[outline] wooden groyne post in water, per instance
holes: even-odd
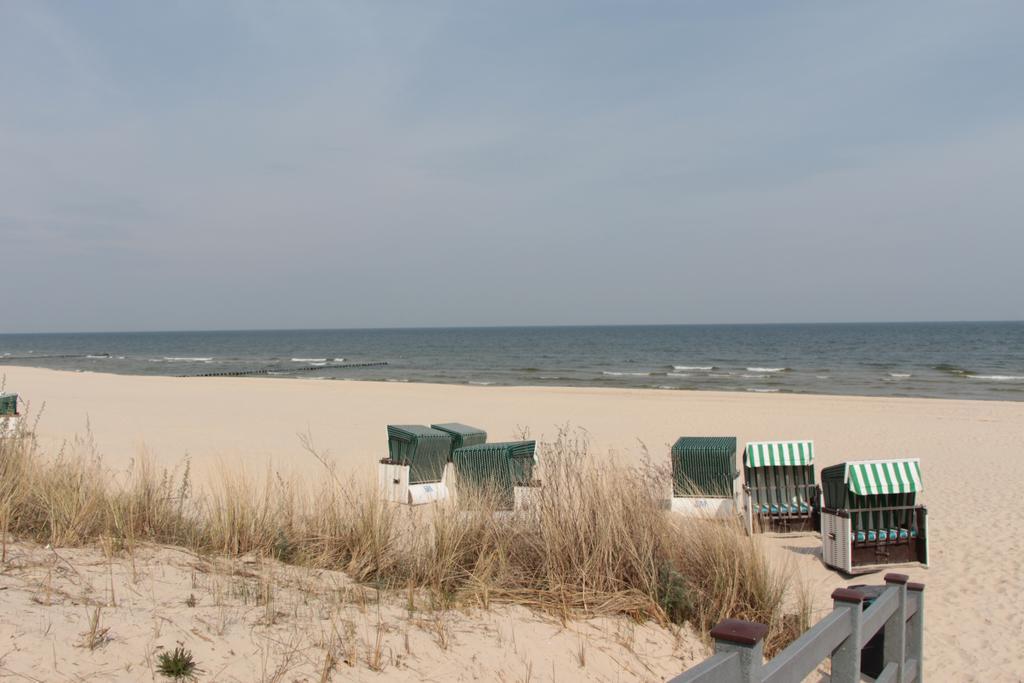
[[[289,373],[296,372],[309,372],[333,369],[357,368],[387,366],[387,361],[374,362],[307,366],[299,367],[287,367],[267,368],[252,370],[224,371],[187,375],[182,375],[178,377],[229,377],[263,375],[273,372]]]
[[[836,683],[857,683],[861,681],[862,648],[881,630],[884,639],[882,671],[874,680],[878,683],[920,683],[923,679],[924,584],[909,582],[906,575],[891,573],[885,576],[886,588],[868,609],[863,609],[866,594],[855,589],[840,588],[833,592],[833,611],[768,662],[763,661],[763,640],[769,628],[762,624],[731,619],[720,622],[710,633],[715,642],[715,655],[672,679],[669,683],[785,683],[802,680],[813,672],[823,660],[831,658],[831,682]]]

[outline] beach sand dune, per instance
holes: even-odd
[[[611,452],[616,458],[667,461],[668,445],[680,435],[736,435],[741,443],[748,440],[809,438],[815,440],[817,468],[845,460],[902,457],[920,457],[928,510],[932,567],[901,570],[927,586],[925,671],[932,680],[1019,681],[1024,671],[1024,622],[1017,598],[1024,590],[1024,549],[1015,528],[1024,481],[1024,403],[950,400],[536,387],[492,387],[273,379],[191,379],[121,376],[3,367],[8,389],[18,391],[37,412],[46,402],[38,432],[48,449],[85,430],[87,422],[107,463],[116,468],[145,450],[162,464],[177,465],[187,455],[198,478],[222,462],[244,462],[256,471],[272,461],[275,466],[313,473],[319,465],[302,448],[296,434],[308,432],[348,472],[372,477],[374,462],[386,453],[385,424],[460,421],[486,428],[493,440],[511,438],[527,427],[535,438],[551,435],[566,422],[589,431],[593,452]],[[827,612],[832,589],[854,583],[882,583],[880,574],[849,579],[825,568],[816,554],[820,542],[813,535],[769,536],[770,548],[813,586],[818,614]],[[551,672],[534,671],[534,679],[548,678]]]
[[[0,667],[0,678],[18,680],[159,681],[159,655],[183,643],[202,672],[198,680],[250,683],[256,681],[320,681],[326,668],[332,675],[324,680],[388,681],[559,680],[644,681],[665,679],[705,655],[703,646],[684,628],[678,635],[652,624],[637,624],[627,619],[595,618],[565,624],[519,606],[498,606],[489,610],[434,610],[424,595],[410,605],[406,596],[379,596],[372,588],[358,585],[342,573],[294,567],[254,557],[215,562],[175,548],[140,546],[130,558],[105,555],[99,548],[51,549],[15,545],[8,547],[2,586],[0,633],[6,648]]]

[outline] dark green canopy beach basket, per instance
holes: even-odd
[[[17,407],[18,395],[11,393],[0,394],[0,417],[5,416],[12,416],[17,415]]]
[[[417,484],[438,482],[442,479],[445,467],[451,452],[451,434],[421,425],[387,425],[388,437],[389,457],[392,462],[409,465],[410,471],[409,484]]]
[[[451,436],[452,442],[451,448],[454,453],[454,449],[486,443],[487,434],[485,430],[459,423],[444,423],[442,424],[433,424],[430,428],[448,433]]]
[[[717,497],[732,497],[734,493],[734,481],[738,476],[736,461],[737,437],[680,437],[672,447],[671,454],[674,496]]]
[[[475,488],[491,492],[498,497],[499,505],[505,509],[512,509],[514,502],[514,487],[530,485],[533,477],[535,441],[505,442],[481,444],[456,449],[452,456],[459,487]]]

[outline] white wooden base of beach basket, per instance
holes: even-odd
[[[720,496],[681,496],[673,495],[670,486],[670,494],[669,509],[674,513],[688,517],[729,520],[734,518],[740,514],[741,509],[735,481],[733,481],[733,493],[732,497]]]
[[[851,519],[822,511],[821,519],[822,559],[827,566],[837,568],[848,574],[852,574],[851,541]]]
[[[540,500],[541,490],[540,486],[515,486],[513,489],[513,503],[515,511],[523,511],[532,509],[536,507]]]
[[[928,546],[925,541],[923,562],[903,562],[879,564],[864,564],[853,566],[852,540],[853,536],[851,518],[822,511],[821,518],[822,561],[828,566],[837,569],[849,575],[871,573],[895,567],[911,565],[920,565],[925,567],[929,566]],[[926,524],[922,517],[921,538],[926,538],[927,531]]]
[[[441,482],[414,484],[409,484],[410,469],[409,465],[403,465],[382,461],[378,467],[378,483],[384,499],[389,502],[408,505],[419,505],[443,500],[449,497],[449,488],[448,483],[453,476],[453,467],[450,462],[446,465]]]
[[[0,436],[12,436],[16,434],[21,417],[17,415],[0,417]]]
[[[513,509],[500,510],[495,513],[499,515],[508,515],[517,512],[535,510],[540,500],[541,490],[539,485],[532,486],[513,486]],[[447,496],[457,503],[458,487],[454,478],[454,471],[446,470]]]
[[[721,497],[672,497],[670,505],[671,511],[682,516],[717,519],[733,519],[739,513],[739,507],[735,498]]]

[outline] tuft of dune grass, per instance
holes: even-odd
[[[268,470],[258,477],[237,468],[224,468],[200,488],[193,487],[187,462],[176,471],[157,467],[144,456],[119,473],[107,469],[89,437],[75,440],[50,457],[43,454],[31,431],[22,425],[13,437],[0,438],[0,529],[5,547],[11,537],[59,547],[101,542],[127,553],[140,542],[179,545],[201,554],[221,556],[259,555],[302,566],[346,570],[354,579],[385,589],[427,592],[434,605],[475,605],[485,608],[499,601],[538,608],[568,619],[575,615],[623,615],[667,624],[689,622],[704,635],[720,619],[733,617],[769,624],[767,651],[774,652],[808,628],[808,599],[787,568],[770,562],[764,550],[736,524],[678,517],[665,512],[665,475],[647,468],[631,468],[592,456],[584,433],[562,428],[552,441],[538,444],[542,484],[530,509],[514,513],[499,510],[495,497],[485,492],[460,492],[459,499],[416,508],[387,504],[373,485],[341,478],[331,461],[304,439],[308,451],[321,462],[325,474],[312,484]],[[796,603],[797,612],[786,613],[785,605]]]

